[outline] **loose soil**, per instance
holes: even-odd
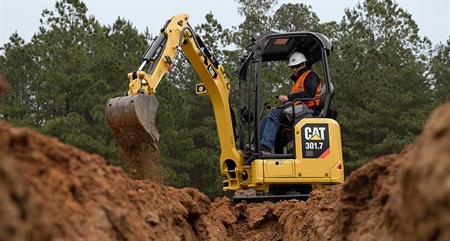
[[[133,240],[364,240],[450,240],[450,102],[435,110],[415,143],[408,146],[400,153],[381,157],[371,161],[351,174],[343,185],[321,190],[313,191],[308,202],[292,200],[273,203],[242,204],[233,205],[228,198],[221,198],[211,201],[203,194],[192,188],[177,189],[149,181],[131,179],[119,168],[106,165],[103,157],[87,153],[26,128],[13,128],[6,123],[0,123],[0,241],[25,240],[112,240],[116,241]]]

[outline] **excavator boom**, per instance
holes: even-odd
[[[155,95],[157,87],[164,76],[173,66],[173,62],[179,51],[182,51],[199,77],[212,102],[216,119],[217,126],[222,152],[220,160],[223,176],[228,172],[225,164],[225,160],[232,160],[236,163],[241,163],[242,156],[236,149],[230,110],[230,106],[228,101],[230,88],[230,84],[225,74],[224,69],[210,53],[202,41],[194,32],[187,22],[190,17],[186,14],[181,14],[173,17],[167,21],[158,37],[154,40],[145,53],[141,64],[137,71],[128,74],[129,83],[127,96],[119,97],[108,100],[106,107],[106,118],[115,138],[123,151],[123,156],[130,170],[138,173],[136,178],[145,178],[145,168],[152,168],[144,163],[153,163],[158,147],[159,135],[155,126],[155,119],[158,103]]]

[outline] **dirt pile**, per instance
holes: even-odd
[[[184,240],[205,239],[206,225],[203,218],[209,210],[210,201],[205,195],[191,188],[177,189],[143,181],[133,180],[127,177],[119,168],[107,166],[101,156],[89,154],[28,129],[12,128],[3,122],[0,127],[0,241],[21,240]]]
[[[450,102],[434,111],[424,128],[421,135],[416,142],[412,151],[405,156],[407,162],[402,171],[402,175],[393,192],[397,194],[389,204],[389,208],[393,214],[387,218],[395,220],[392,230],[396,230],[397,240],[401,238],[405,240],[450,240]]]
[[[210,202],[206,196],[191,188],[177,189],[146,181],[134,180],[125,175],[119,168],[107,166],[101,156],[89,154],[28,129],[12,128],[6,123],[0,124],[0,240],[200,240],[427,240],[450,240],[450,103],[437,109],[432,115],[416,143],[407,147],[399,154],[382,157],[374,160],[352,173],[344,185],[314,192],[306,202],[292,200],[275,203],[242,204],[232,205],[226,197]]]

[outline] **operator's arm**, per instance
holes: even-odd
[[[288,101],[291,101],[298,98],[314,98],[316,93],[316,90],[317,88],[320,83],[319,79],[317,75],[314,71],[311,71],[308,75],[305,80],[305,88],[304,92],[299,92],[288,95]]]

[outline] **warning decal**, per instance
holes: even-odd
[[[329,137],[328,124],[306,124],[301,128],[302,136],[302,154],[303,158],[324,158],[330,153],[329,144]]]

